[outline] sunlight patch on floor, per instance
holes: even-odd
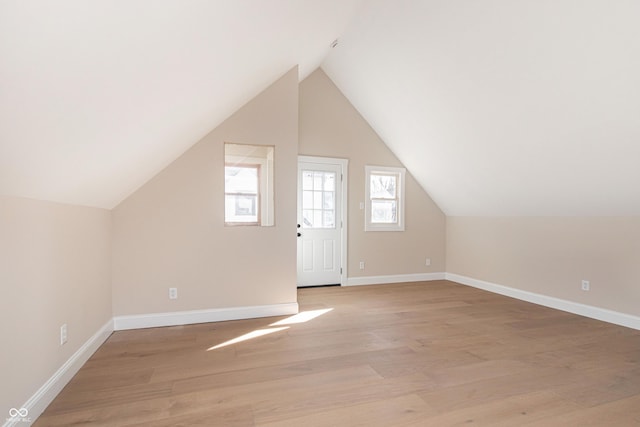
[[[327,308],[329,309],[324,309],[305,311],[299,313],[282,320],[276,322],[271,324],[270,326],[276,326],[303,323],[307,322],[316,318],[333,310],[333,308]]]
[[[211,347],[206,350],[208,351],[214,350],[238,343],[285,330],[290,328],[290,326],[281,326],[283,325],[287,325],[304,323],[314,319],[333,310],[333,308],[326,309],[323,309],[304,311],[281,320],[270,324],[271,328],[262,329],[258,329],[248,333],[227,341]]]
[[[287,325],[286,327],[271,328],[265,329],[258,329],[243,335],[214,346],[210,347],[207,351],[213,350],[237,343],[249,340],[255,338],[270,334],[284,330],[289,329]]]

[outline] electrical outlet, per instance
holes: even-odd
[[[169,299],[178,299],[177,288],[169,288]]]
[[[590,282],[587,280],[582,280],[581,289],[584,291],[589,291],[590,289]]]
[[[360,261],[359,264],[359,268],[360,270],[364,270],[365,268],[365,263],[364,261]]]
[[[425,265],[427,266],[431,266],[431,260],[430,258],[426,258]]]
[[[60,345],[64,345],[68,340],[68,334],[67,325],[65,322],[60,328]]]

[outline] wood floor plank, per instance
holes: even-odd
[[[523,425],[531,427],[544,427],[577,426],[595,427],[604,426],[640,426],[640,415],[637,410],[640,405],[640,396],[633,396],[633,397],[612,402],[602,405],[585,409],[581,408],[561,414],[556,414],[529,422]]]
[[[428,425],[441,426],[459,426],[472,424],[476,426],[519,426],[545,419],[549,419],[581,409],[577,404],[563,400],[553,393],[546,391],[539,391],[526,394],[522,394],[462,409],[452,411],[428,418]],[[414,425],[425,425],[423,420],[417,423]]]
[[[444,413],[471,407],[520,395],[546,390],[552,386],[580,381],[568,375],[560,368],[533,368],[521,372],[474,381],[470,381],[447,387],[439,387],[433,390],[419,394],[428,404],[440,413]]]
[[[212,347],[248,333],[272,327],[289,316],[115,332],[91,358],[34,424],[38,426],[281,426],[360,425],[375,426],[524,425],[640,425],[640,332],[444,281],[359,287],[302,289],[297,293],[301,310],[332,309],[309,322],[286,325],[286,329],[216,349]]]
[[[349,406],[343,406],[335,409],[312,413],[299,417],[267,423],[257,423],[256,426],[263,427],[300,427],[351,426],[355,427],[360,426],[374,427],[379,426],[395,426],[400,427],[432,416],[434,412],[424,401],[414,394],[410,394],[387,399],[378,400]]]

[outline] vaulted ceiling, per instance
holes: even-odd
[[[0,194],[111,208],[149,179],[253,97],[298,64],[301,77],[305,77],[319,66],[329,51],[331,42],[341,35],[362,1],[360,0],[15,0],[0,0]]]
[[[615,215],[640,215],[640,2],[635,0],[373,0],[356,16],[341,39],[339,48],[332,51],[322,66],[325,71],[448,215]]]
[[[640,215],[640,13],[640,2],[633,0],[169,0],[66,0],[48,1],[0,0],[0,194],[111,208],[286,71],[299,63],[301,80],[320,65],[445,212],[450,215]],[[335,50],[328,47],[335,38],[341,40]]]

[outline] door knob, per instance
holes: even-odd
[[[301,233],[299,231],[297,234],[297,237],[301,237]]]

